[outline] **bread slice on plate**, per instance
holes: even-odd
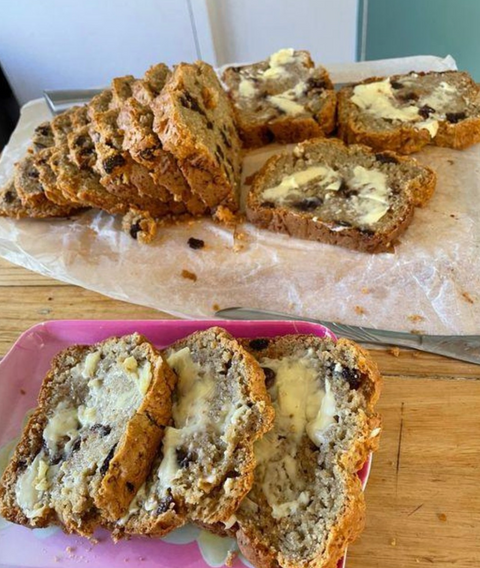
[[[223,73],[222,78],[234,107],[239,133],[246,147],[259,147],[274,141],[282,143],[296,142],[330,133],[335,127],[336,95],[327,71],[322,67],[315,67],[308,51],[296,51],[290,48],[278,51],[267,60],[252,64],[227,68]]]
[[[99,523],[120,518],[124,514],[137,490],[144,482],[171,414],[171,391],[174,385],[175,377],[158,351],[142,336],[134,334],[120,338],[112,338],[92,346],[73,346],[63,351],[54,359],[40,391],[38,407],[31,417],[0,483],[0,514],[8,520],[31,527],[42,527],[52,524],[61,524],[66,531],[90,535]]]
[[[165,356],[178,377],[177,387],[173,394],[173,424],[167,428],[156,466],[132,503],[129,511],[117,526],[117,536],[125,533],[156,536],[163,535],[186,522],[213,523],[228,520],[252,485],[254,467],[253,442],[272,426],[273,412],[265,387],[264,374],[252,355],[242,348],[236,340],[219,327],[196,333],[176,343],[165,351]]]
[[[480,89],[467,72],[451,71],[442,72],[413,73],[382,78],[370,78],[360,83],[344,87],[338,94],[338,135],[347,143],[364,143],[378,151],[389,150],[407,154],[417,151],[428,144],[459,149],[463,149],[480,141]]]
[[[380,419],[374,410],[382,381],[375,364],[361,348],[352,342],[342,339],[337,341],[313,336],[292,335],[269,339],[246,340],[243,345],[253,353],[265,371],[268,389],[276,414],[274,428],[255,444],[256,465],[254,486],[230,521],[230,533],[235,534],[241,551],[257,568],[311,568],[334,568],[350,542],[356,538],[363,528],[365,508],[361,483],[356,473],[379,443]]]
[[[238,207],[238,195],[241,171],[241,147],[234,120],[232,108],[213,68],[206,63],[199,61],[193,64],[180,63],[174,70],[161,93],[152,104],[154,115],[153,129],[159,137],[165,150],[173,155],[193,193],[197,196],[213,211],[221,205],[235,211]]]
[[[425,204],[433,193],[436,181],[434,172],[411,158],[399,156],[391,152],[376,153],[366,146],[358,145],[347,146],[337,139],[314,139],[299,144],[291,151],[276,155],[270,158],[255,176],[247,198],[247,218],[259,227],[301,238],[339,245],[366,252],[377,252],[388,251],[412,220],[415,206]]]

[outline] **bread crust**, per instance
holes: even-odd
[[[433,145],[452,148],[461,150],[480,142],[480,116],[475,116],[462,120],[456,124],[452,124],[445,120],[439,121],[437,134],[432,138],[426,129],[415,129],[411,123],[401,123],[393,129],[387,129],[375,131],[365,127],[357,118],[363,112],[350,100],[355,86],[385,80],[385,77],[371,77],[361,82],[344,87],[338,92],[338,136],[348,144],[358,143],[365,144],[378,151],[389,150],[405,154],[410,154],[418,151],[427,145]],[[470,84],[472,91],[478,96],[479,89],[467,73],[446,71],[444,72],[430,72],[436,75],[455,73]],[[394,81],[400,81],[406,75],[396,75],[389,78]],[[421,72],[416,75],[423,77],[431,73]]]
[[[377,366],[366,351],[353,342],[345,339],[339,339],[336,343],[336,347],[354,354],[354,358],[361,380],[359,389],[365,398],[366,403],[362,417],[362,428],[355,440],[336,463],[335,468],[345,481],[347,498],[341,513],[328,535],[323,551],[313,551],[309,557],[300,561],[288,557],[274,547],[269,540],[269,535],[255,528],[255,521],[248,520],[245,525],[238,516],[238,523],[228,532],[235,534],[240,549],[247,559],[258,568],[335,568],[339,560],[344,554],[349,543],[356,539],[363,529],[365,521],[365,501],[360,481],[356,473],[364,463],[370,453],[377,449],[381,424],[380,416],[376,414],[374,408],[380,394],[382,380]],[[258,348],[259,343],[253,344],[250,339],[242,342],[259,360],[265,357],[275,359],[290,351],[297,344],[313,347],[323,340],[313,336],[296,335],[265,339],[266,347]]]
[[[315,220],[312,214],[294,211],[281,205],[270,207],[263,206],[260,197],[265,181],[277,168],[285,154],[276,154],[268,159],[261,169],[256,174],[247,197],[246,208],[248,220],[260,227],[275,232],[285,233],[291,236],[331,244],[339,245],[363,252],[378,253],[391,251],[395,242],[413,220],[415,206],[424,206],[433,195],[436,184],[436,175],[429,167],[422,166],[425,175],[421,178],[410,180],[409,191],[411,199],[409,203],[405,203],[402,210],[396,217],[396,222],[387,233],[383,232],[365,231],[355,227],[345,227],[341,231],[320,220]],[[381,152],[385,158],[394,160],[398,163],[409,163],[418,165],[409,158],[400,156],[392,152]],[[298,144],[297,148],[307,151],[318,144],[318,138]],[[325,144],[335,147],[341,152],[346,152],[346,147],[340,140],[330,139]],[[367,146],[355,145],[350,148],[352,152],[357,150],[369,155],[374,155],[373,150]]]

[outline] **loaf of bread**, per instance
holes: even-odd
[[[252,64],[227,68],[223,73],[222,78],[234,107],[238,129],[245,147],[259,147],[274,141],[282,143],[297,142],[331,133],[335,127],[336,95],[327,71],[321,67],[315,67],[308,51],[295,51],[291,49],[281,49],[267,60]]]
[[[117,525],[116,534],[163,535],[186,522],[213,523],[225,521],[234,513],[242,499],[252,486],[254,469],[253,442],[272,426],[273,413],[266,390],[264,376],[257,362],[226,332],[218,327],[192,334],[165,350],[167,361],[178,377],[177,387],[173,394],[172,425],[166,429],[162,447],[157,462],[145,484],[134,499],[127,514]]]
[[[463,149],[480,141],[480,88],[467,73],[456,71],[413,73],[382,78],[370,78],[360,83],[347,86],[340,90],[338,97],[338,135],[347,143],[364,143],[378,151],[389,150],[407,154],[418,151],[426,145],[430,144],[458,149]]]
[[[56,356],[42,386],[37,408],[31,417],[0,483],[0,514],[8,520],[31,527],[42,527],[52,524],[61,524],[66,531],[90,535],[98,524],[116,520],[124,515],[137,491],[145,480],[171,414],[171,394],[176,378],[158,351],[142,336],[134,334],[120,338],[112,338],[93,346],[72,346]]]
[[[436,177],[433,171],[419,164],[413,158],[402,157],[390,152],[375,153],[369,147],[358,145],[347,146],[337,139],[314,139],[299,144],[292,151],[272,156],[255,176],[247,198],[247,219],[260,227],[298,237],[342,246],[366,252],[380,252],[389,250],[411,221],[416,205],[425,205],[435,189]]]
[[[341,339],[336,342],[314,336],[293,335],[269,339],[246,340],[244,345],[257,359],[264,370],[268,389],[276,414],[273,429],[255,444],[256,465],[254,486],[228,524],[230,533],[236,536],[240,550],[256,568],[311,568],[335,568],[349,543],[355,539],[363,528],[365,508],[360,480],[356,474],[371,452],[377,447],[381,428],[379,416],[375,414],[374,407],[379,395],[381,379],[376,366],[363,350],[351,341]]]

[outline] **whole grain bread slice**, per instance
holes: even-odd
[[[391,152],[376,153],[366,146],[358,145],[347,146],[337,139],[314,139],[299,144],[291,151],[276,155],[270,158],[255,176],[247,198],[247,218],[256,225],[273,231],[286,233],[292,236],[338,245],[366,252],[382,252],[390,249],[412,220],[415,206],[425,204],[433,193],[436,181],[435,173],[412,158],[399,156]]]
[[[89,535],[100,522],[117,519],[124,514],[137,490],[144,482],[171,413],[171,392],[176,379],[159,352],[140,334],[111,339],[91,346],[71,346],[56,356],[41,388],[37,408],[26,426],[21,439],[0,483],[0,511],[3,517],[13,522],[33,527],[61,524],[66,531]]]
[[[264,375],[253,357],[242,348],[236,340],[220,327],[196,333],[176,343],[165,351],[166,360],[178,377],[177,387],[173,394],[172,425],[167,428],[157,463],[146,482],[131,505],[130,510],[117,526],[117,534],[126,533],[152,536],[165,534],[188,521],[206,523],[225,521],[231,516],[252,485],[254,465],[253,442],[272,426],[273,413],[265,387]]]
[[[257,359],[264,370],[268,389],[275,409],[276,417],[273,429],[255,444],[256,467],[254,485],[227,526],[230,533],[236,536],[240,550],[258,568],[311,568],[335,568],[349,543],[357,537],[363,528],[365,512],[364,498],[357,472],[378,444],[380,431],[380,419],[373,409],[380,393],[381,379],[377,368],[366,352],[354,343],[344,339],[336,341],[312,336],[293,335],[283,337],[245,340],[244,345]]]
[[[296,51],[292,49],[282,49],[266,60],[248,65],[229,67],[224,71],[222,78],[233,105],[240,136],[246,147],[256,147],[263,146],[273,141],[284,143],[298,142],[331,133],[335,127],[336,95],[327,71],[321,67],[315,67],[308,51]]]
[[[213,68],[206,63],[200,61],[193,64],[182,63],[177,66],[160,94],[153,103],[154,119],[153,128],[161,140],[164,149],[174,156],[193,193],[200,198],[212,211],[219,206],[225,206],[234,211],[238,209],[238,193],[241,171],[241,151],[240,142],[235,125],[232,108]]]
[[[418,151],[426,145],[430,144],[458,149],[463,149],[480,141],[480,88],[466,72],[455,71],[411,73],[383,78],[374,77],[342,88],[338,94],[338,134],[347,143],[364,143],[378,151],[389,150],[407,154]]]

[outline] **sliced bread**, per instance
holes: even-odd
[[[299,142],[303,140],[328,134],[335,128],[336,95],[327,71],[321,67],[315,67],[308,51],[296,51],[292,49],[282,49],[274,54],[267,60],[252,64],[227,68],[223,74],[222,78],[234,107],[239,132],[245,147],[259,147],[274,141],[282,143]]]
[[[266,390],[264,376],[257,362],[226,332],[218,327],[192,334],[169,348],[164,352],[168,362],[178,377],[177,387],[173,394],[172,425],[167,428],[156,466],[132,503],[129,511],[117,526],[117,533],[161,535],[188,521],[206,523],[225,521],[231,516],[252,485],[254,465],[253,442],[272,426],[273,413]]]
[[[219,206],[225,206],[235,211],[238,209],[238,194],[241,171],[241,147],[234,120],[232,108],[213,68],[206,63],[200,61],[193,64],[181,63],[176,67],[159,96],[155,100],[152,106],[155,115],[153,128],[161,140],[164,149],[174,156],[193,193],[197,196],[212,210]]]
[[[347,143],[364,143],[378,151],[389,150],[407,154],[418,151],[427,144],[463,149],[480,141],[480,89],[467,72],[451,71],[439,72],[413,73],[382,78],[370,78],[360,83],[345,87],[338,93],[338,135]]]
[[[125,513],[138,488],[143,484],[171,413],[171,391],[176,379],[158,351],[142,336],[135,334],[119,338],[112,338],[93,346],[72,346],[56,356],[42,386],[37,408],[26,426],[20,441],[0,483],[0,512],[5,519],[31,527],[41,527],[53,524],[62,524],[66,531],[89,535],[101,521],[118,519]]]
[[[434,172],[411,158],[398,156],[390,152],[374,153],[369,147],[358,145],[346,146],[341,141],[333,139],[317,139],[300,143],[292,151],[272,156],[255,176],[247,198],[247,219],[260,227],[302,238],[338,245],[366,252],[379,252],[389,250],[411,221],[415,206],[424,204],[431,196],[435,188],[436,178]]]
[[[360,481],[356,473],[379,443],[380,419],[373,409],[379,395],[381,379],[375,364],[362,349],[352,342],[342,339],[335,342],[313,336],[292,335],[270,339],[245,340],[244,346],[253,353],[264,370],[267,384],[276,415],[273,429],[255,444],[256,467],[254,485],[229,523],[231,534],[235,534],[241,551],[257,568],[335,568],[347,545],[356,538],[363,528],[365,507]]]

